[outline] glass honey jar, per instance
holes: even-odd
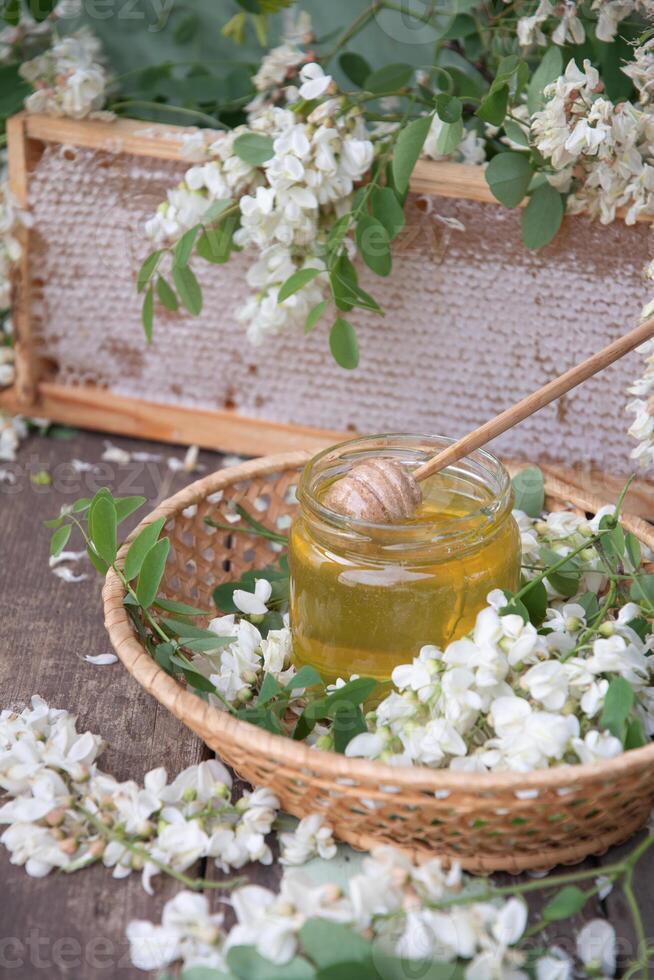
[[[294,658],[297,665],[312,664],[328,682],[357,673],[387,682],[395,665],[410,662],[424,644],[434,644],[441,648],[470,631],[492,588],[517,589],[521,562],[519,530],[511,514],[512,496],[510,477],[500,462],[490,453],[481,449],[421,483],[423,499],[413,517],[396,525],[373,524],[336,513],[321,502],[329,486],[358,462],[368,457],[389,457],[413,469],[449,445],[452,440],[437,436],[390,434],[350,440],[317,454],[305,467],[298,488],[299,512],[290,530],[291,612]]]

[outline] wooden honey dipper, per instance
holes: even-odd
[[[344,477],[332,484],[324,498],[325,505],[333,510],[356,519],[378,524],[395,523],[410,518],[423,498],[419,483],[423,480],[479,448],[580,384],[647,340],[654,337],[654,315],[628,333],[526,397],[422,464],[411,472],[402,463],[386,458],[370,458],[355,464]]]

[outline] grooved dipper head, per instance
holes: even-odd
[[[346,475],[332,484],[324,498],[325,505],[338,513],[371,523],[397,523],[412,517],[422,498],[420,487],[410,472],[400,463],[390,459],[372,458],[355,464]]]

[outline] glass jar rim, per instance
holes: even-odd
[[[417,525],[393,525],[376,523],[344,515],[328,507],[319,500],[315,492],[318,479],[327,469],[326,464],[333,458],[334,464],[351,456],[350,464],[356,462],[358,452],[364,458],[373,454],[400,457],[408,452],[413,453],[416,465],[455,442],[453,438],[440,435],[393,432],[353,437],[322,450],[312,457],[303,469],[297,490],[297,497],[301,506],[309,509],[316,518],[329,527],[356,534],[374,533],[376,537],[385,533],[398,542],[409,532],[414,536],[417,526],[427,530],[433,526],[439,539],[465,534],[471,523],[483,516],[496,521],[512,504],[512,486],[509,474],[500,460],[487,449],[479,449],[444,469],[443,472],[465,472],[469,475],[475,475],[492,495],[492,500],[484,502],[464,515],[450,518],[433,525],[428,521]],[[344,476],[348,469],[341,469]]]

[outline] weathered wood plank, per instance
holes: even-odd
[[[62,463],[74,457],[97,461],[103,449],[100,438],[83,434],[70,443],[36,438],[21,450],[20,467],[46,468],[54,475],[54,487],[35,487],[22,477],[19,493],[0,483],[0,513],[2,517],[2,558],[0,564],[0,620],[3,624],[0,651],[0,686],[2,706],[22,706],[37,691],[53,705],[79,712],[80,726],[102,734],[111,745],[100,761],[103,768],[121,778],[141,778],[148,769],[164,764],[171,775],[206,755],[201,742],[143,692],[119,664],[102,668],[85,663],[84,654],[108,652],[109,646],[103,626],[99,576],[90,573],[89,581],[67,585],[48,570],[48,533],[40,523],[90,487],[91,476],[82,473],[73,492],[63,492],[67,474]],[[144,975],[129,966],[124,936],[127,922],[134,917],[157,918],[163,903],[179,886],[158,877],[155,901],[142,892],[138,874],[125,881],[113,881],[109,871],[97,866],[68,878],[54,875],[38,880],[29,878],[23,869],[10,866],[6,850],[0,847],[0,871],[5,899],[0,903],[0,974],[28,980],[36,976],[85,978],[133,978]],[[150,498],[157,496],[160,474],[143,466],[128,475],[133,487],[124,493],[143,491]],[[99,480],[115,489],[126,480],[126,470],[106,466]],[[177,490],[185,477],[176,477]],[[141,443],[139,449],[158,449]]]

